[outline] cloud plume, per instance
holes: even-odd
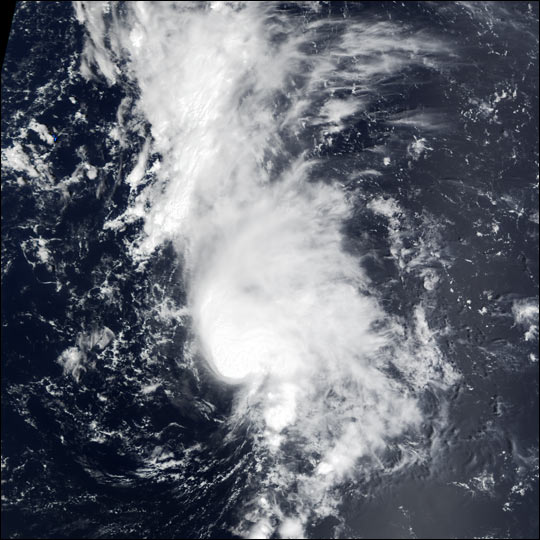
[[[343,188],[313,149],[315,136],[343,131],[348,118],[363,112],[381,84],[413,64],[435,65],[445,46],[421,33],[407,33],[390,24],[292,17],[273,3],[244,2],[129,2],[122,6],[90,2],[75,5],[78,19],[89,30],[81,71],[88,78],[101,72],[110,83],[119,83],[121,71],[138,86],[137,112],[151,125],[151,151],[161,156],[155,179],[132,196],[131,205],[114,224],[142,218],[145,226],[132,255],[142,259],[167,240],[172,242],[184,261],[189,313],[196,348],[219,379],[240,385],[233,418],[248,418],[257,428],[259,450],[269,456],[272,469],[236,532],[245,536],[302,536],[311,516],[332,514],[338,502],[331,488],[364,467],[378,467],[387,444],[417,430],[423,419],[418,395],[430,384],[445,386],[455,377],[438,350],[420,305],[410,315],[412,323],[407,328],[385,311],[358,258],[344,247],[343,225],[357,203]],[[295,471],[286,452],[292,443],[309,466],[301,473]],[[146,145],[136,173],[140,178],[148,150]],[[293,500],[283,495],[294,483],[297,492]],[[391,365],[402,374],[392,375]]]

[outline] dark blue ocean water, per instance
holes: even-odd
[[[181,261],[170,245],[164,245],[143,269],[136,267],[125,246],[141,232],[138,221],[122,230],[103,229],[103,222],[126,207],[130,188],[121,180],[133,166],[144,140],[133,133],[129,149],[112,144],[107,137],[122,100],[138,93],[128,82],[113,86],[80,78],[78,71],[84,36],[70,3],[18,3],[2,70],[2,152],[18,143],[34,161],[38,177],[2,165],[2,538],[134,538],[231,537],[241,505],[256,492],[259,473],[272,463],[254,460],[248,424],[225,442],[235,389],[218,382],[207,369],[196,375],[180,361],[190,329],[152,317],[156,301],[171,297],[178,307],[185,303]],[[428,238],[431,231],[420,229],[423,211],[435,215],[443,230],[443,275],[429,313],[430,325],[452,329],[438,343],[447,359],[464,376],[449,396],[448,423],[439,440],[439,460],[389,477],[343,484],[341,519],[314,520],[307,530],[309,537],[432,538],[467,537],[532,538],[538,535],[538,338],[525,341],[523,328],[513,320],[512,307],[517,300],[538,297],[538,7],[537,3],[476,4],[475,13],[453,3],[325,3],[316,17],[368,17],[430,28],[460,45],[460,61],[451,74],[419,69],[406,74],[415,84],[398,80],[383,91],[370,112],[437,107],[447,126],[426,159],[408,160],[404,141],[386,122],[357,118],[332,146],[320,148],[317,154],[330,169],[335,162],[351,170],[370,167],[370,149],[384,142],[398,158],[384,173],[363,182],[365,200],[378,193],[390,194],[412,217],[410,241]],[[360,205],[345,226],[349,249],[360,254],[368,248],[382,256],[365,262],[369,276],[385,296],[385,309],[394,314],[408,314],[424,287],[416,274],[400,274],[388,257],[389,241],[383,222]],[[88,344],[86,366],[77,379],[65,374],[57,359],[81,335],[105,327],[115,334],[114,342],[103,350]],[[160,472],[140,470],[157,449],[174,463]],[[97,176],[65,184],[83,158],[97,168]],[[34,131],[21,132],[33,118],[58,136],[54,144],[45,143]],[[306,16],[301,5],[283,3],[282,8],[291,18]],[[140,393],[141,381],[160,381],[159,389],[147,394]],[[39,257],[39,238],[46,241],[49,260]],[[436,409],[439,397],[433,392],[423,410]],[[515,90],[515,97],[494,102],[492,96]],[[46,164],[53,176],[45,180],[38,160]],[[494,219],[500,224],[496,235],[489,231]],[[240,463],[234,475],[224,474]],[[496,107],[496,122],[488,108]]]

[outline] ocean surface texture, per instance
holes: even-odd
[[[538,504],[538,2],[95,2],[18,2],[2,71],[2,538],[535,538],[539,535]]]

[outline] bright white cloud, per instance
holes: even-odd
[[[420,425],[422,418],[417,396],[427,384],[447,385],[455,376],[443,361],[421,309],[411,314],[411,332],[383,311],[358,260],[343,248],[342,226],[353,206],[337,183],[318,172],[322,169],[300,152],[292,154],[284,140],[294,132],[306,152],[313,141],[303,140],[300,126],[329,123],[338,132],[346,118],[364,106],[365,100],[352,97],[374,93],[379,82],[412,64],[434,59],[445,49],[439,42],[421,34],[402,36],[392,24],[335,23],[334,43],[321,53],[311,46],[326,29],[325,22],[299,24],[276,10],[274,4],[257,2],[169,3],[129,2],[122,16],[114,12],[107,26],[102,22],[103,7],[78,4],[77,15],[90,31],[82,67],[87,76],[96,65],[110,82],[116,80],[113,57],[125,55],[130,75],[141,89],[137,108],[150,123],[153,140],[151,151],[161,154],[156,181],[142,189],[121,219],[144,218],[144,232],[133,254],[142,259],[165,241],[171,240],[186,262],[185,280],[188,288],[188,305],[198,349],[220,378],[242,383],[233,417],[248,417],[261,429],[261,451],[271,451],[275,457],[272,481],[261,485],[261,499],[237,533],[261,538],[277,531],[283,538],[300,533],[309,514],[326,515],[336,507],[330,491],[333,485],[358,471],[358,457],[375,467],[388,442]],[[304,442],[300,452],[313,466],[313,473],[295,474],[280,448],[291,432]],[[263,498],[277,483],[283,490],[294,481],[299,491],[295,515],[284,515],[275,497]],[[371,209],[397,224],[399,210],[394,200],[379,198],[372,201]],[[127,180],[133,186],[142,178],[148,147]],[[353,96],[347,100],[332,99],[333,91],[346,88]],[[402,380],[388,374],[390,362],[404,372]],[[106,34],[111,40],[110,50],[104,45]],[[271,170],[283,171],[274,179]]]

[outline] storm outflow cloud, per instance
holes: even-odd
[[[311,512],[324,517],[339,503],[331,488],[350,475],[383,466],[380,459],[388,444],[407,433],[412,439],[423,418],[418,396],[430,386],[446,386],[456,377],[440,354],[419,303],[410,314],[408,326],[386,312],[358,257],[344,247],[343,225],[357,202],[311,152],[314,132],[340,133],[349,118],[364,111],[380,84],[417,62],[435,67],[447,52],[443,44],[424,34],[407,34],[390,23],[334,22],[324,51],[314,45],[328,29],[324,21],[310,22],[285,16],[273,3],[241,2],[188,3],[134,2],[119,6],[91,2],[76,5],[78,20],[86,25],[88,34],[81,70],[86,77],[103,76],[112,84],[122,84],[125,75],[140,89],[136,109],[150,125],[152,137],[140,155],[135,171],[126,180],[134,189],[144,173],[149,150],[160,155],[155,180],[132,196],[130,207],[109,227],[142,218],[145,226],[131,254],[141,260],[166,241],[171,241],[186,264],[184,278],[188,293],[187,313],[194,338],[193,347],[222,380],[237,384],[238,399],[230,423],[240,418],[252,421],[260,451],[271,455],[272,472],[248,510],[237,532],[246,536],[301,536]],[[399,210],[391,200],[374,200],[372,210],[389,219],[388,228],[398,236]],[[293,443],[310,469],[300,474],[292,470],[283,447]],[[286,511],[276,500],[276,489],[285,492],[294,481],[297,493]],[[408,452],[404,444],[400,467],[419,457],[419,451]]]

